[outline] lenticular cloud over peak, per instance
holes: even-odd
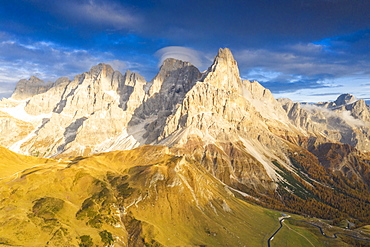
[[[192,63],[194,66],[198,67],[198,68],[203,66],[202,60],[202,56],[201,52],[195,50],[187,47],[177,46],[169,46],[161,49],[156,52],[155,55],[160,58],[159,61],[159,67],[163,63],[165,59],[169,58],[173,58]]]

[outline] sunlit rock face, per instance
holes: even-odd
[[[4,109],[15,121],[25,121],[34,128],[28,128],[26,137],[20,140],[15,139],[13,143],[1,143],[17,152],[34,155],[53,156],[60,154],[85,154],[93,152],[96,145],[122,133],[137,106],[141,104],[144,97],[144,90],[145,80],[139,75],[128,71],[124,76],[119,72],[113,70],[109,65],[101,64],[95,66],[88,72],[77,76],[71,81],[66,78],[60,78],[45,92],[40,92],[30,98],[28,93],[20,95],[19,90],[16,90],[11,98],[3,101]],[[13,103],[12,108],[6,107],[9,102]],[[20,97],[23,101],[16,101]],[[20,81],[22,86],[24,81]]]

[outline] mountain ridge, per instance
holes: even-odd
[[[117,150],[130,150],[147,144],[167,146],[172,155],[183,156],[198,162],[200,166],[221,182],[247,195],[260,205],[302,214],[332,219],[342,217],[357,221],[361,224],[370,220],[369,176],[370,172],[369,152],[370,114],[364,100],[356,100],[350,95],[340,96],[336,102],[324,102],[311,105],[294,102],[287,99],[276,100],[270,91],[257,82],[240,79],[238,66],[229,49],[220,49],[208,71],[201,72],[190,63],[173,59],[165,60],[158,73],[149,83],[140,75],[129,71],[124,75],[105,64],[100,64],[71,80],[61,78],[50,88],[21,101],[11,98],[0,101],[0,129],[7,135],[0,140],[0,144],[20,153],[38,156],[63,158],[73,156],[83,156]],[[15,115],[20,109],[24,115]]]

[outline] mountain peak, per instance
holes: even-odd
[[[220,48],[216,57],[220,57],[234,59],[233,55],[232,54],[232,53],[229,48]]]
[[[108,64],[100,63],[99,64],[94,66],[90,69],[89,73],[96,76],[96,75],[100,74],[104,75],[104,77],[108,74],[112,74],[114,71],[112,67]]]
[[[28,79],[27,83],[32,84],[41,84],[45,82],[39,78],[35,76],[32,76]]]
[[[143,76],[142,76],[138,73],[127,70],[124,76],[124,83],[125,85],[134,87],[137,82],[139,82],[143,84],[147,83],[146,82]]]
[[[151,96],[161,91],[164,92],[170,89],[173,89],[174,86],[183,88],[183,90],[188,91],[200,77],[200,73],[198,69],[193,65],[191,63],[176,59],[172,58],[167,58],[163,63],[157,75],[153,79],[150,83],[151,85],[149,92],[150,97]],[[175,89],[179,90],[180,88]]]
[[[241,84],[242,84],[237,63],[234,58],[231,52],[228,48],[223,48],[225,49],[220,48],[217,55],[214,60],[213,64],[208,70],[206,75],[204,81],[209,83],[217,87],[222,89],[234,91],[241,92]]]
[[[168,58],[166,59],[165,59],[160,69],[166,71],[172,70],[179,69],[189,66],[194,66],[191,63],[184,61],[173,58]]]
[[[220,48],[214,60],[214,64],[210,67],[214,69],[218,66],[227,66],[235,70],[239,75],[239,71],[236,60],[235,60],[231,51],[227,48]]]
[[[14,91],[11,97],[14,99],[18,100],[22,100],[37,94],[43,93],[47,91],[52,85],[52,83],[46,83],[42,80],[35,76],[31,76],[27,81],[27,79],[23,79],[18,82]]]
[[[343,94],[339,96],[334,102],[335,104],[339,106],[341,105],[345,105],[353,103],[358,99],[354,96],[350,94]]]

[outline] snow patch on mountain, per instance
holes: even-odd
[[[27,103],[28,102],[21,102],[21,103],[14,107],[6,108],[0,108],[0,111],[4,112],[17,119],[27,122],[34,122],[39,121],[46,118],[50,118],[52,115],[52,113],[45,114],[41,114],[36,116],[28,114],[24,109]]]

